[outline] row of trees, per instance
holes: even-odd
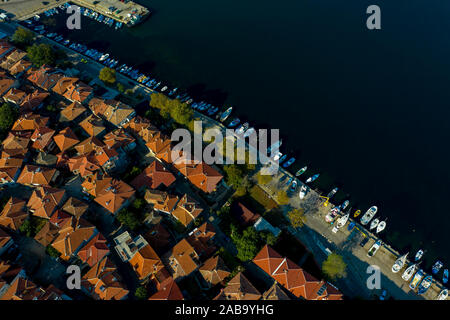
[[[171,118],[178,124],[193,130],[193,126],[194,112],[186,103],[183,103],[176,99],[171,99],[167,97],[161,93],[154,93],[151,95],[150,106],[159,110],[160,115],[167,120],[167,119]]]

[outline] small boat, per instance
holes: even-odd
[[[337,192],[338,191],[338,187],[336,187],[330,191],[327,196],[328,198],[332,198]]]
[[[304,167],[300,169],[296,172],[295,176],[299,176],[303,174],[307,169],[307,166]]]
[[[338,229],[342,227],[346,224],[348,220],[350,215],[348,214],[344,214],[346,215],[342,216],[338,219],[335,227]]]
[[[422,279],[424,275],[424,272],[421,268],[414,276],[409,285],[409,287],[411,290],[415,290],[418,285]]]
[[[378,225],[376,231],[376,233],[379,233],[385,229],[386,225],[386,221],[381,221]]]
[[[372,206],[372,207],[368,209],[364,215],[362,216],[361,220],[361,224],[366,226],[373,217],[376,213],[378,209],[376,206]]]
[[[370,225],[370,228],[369,229],[371,230],[377,227],[379,223],[380,222],[378,218],[377,218],[373,220],[372,221]]]
[[[293,157],[291,157],[287,162],[283,164],[283,167],[286,168],[293,164],[295,162],[295,158]]]
[[[107,53],[105,54],[104,54],[101,56],[99,60],[100,62],[106,60],[109,56],[109,54]]]
[[[286,153],[284,156],[283,154],[279,160],[279,163],[282,163],[287,157]]]
[[[423,279],[418,288],[418,292],[416,292],[420,295],[425,293],[430,287],[433,281],[433,278],[430,274]]]
[[[345,200],[340,206],[339,209],[343,211],[344,210],[348,207],[349,203],[349,200]]]
[[[290,188],[291,191],[294,192],[295,192],[295,191],[297,187],[297,181],[294,180]]]
[[[448,281],[449,273],[448,269],[444,269],[443,274],[443,282],[445,285]]]
[[[308,190],[308,187],[306,185],[302,185],[300,189],[299,195],[300,199],[304,199],[305,196]]]
[[[293,177],[290,177],[287,182],[286,185],[290,185],[292,183],[293,179]]]
[[[386,300],[387,296],[387,290],[383,290],[381,296],[380,294],[379,300]]]
[[[361,210],[357,210],[356,212],[355,210],[354,217],[354,218],[358,217],[361,213]]]
[[[248,128],[249,127],[249,123],[247,122],[245,122],[236,129],[236,134],[240,135],[244,133]]]
[[[283,154],[281,152],[277,152],[275,156],[273,158],[274,161],[278,161]]]
[[[381,240],[379,240],[375,242],[369,250],[367,256],[369,257],[373,257],[379,249],[380,248],[382,243]]]
[[[442,262],[438,260],[439,261],[436,261],[432,268],[432,272],[433,274],[437,274],[441,268],[442,268],[443,264]]]
[[[397,273],[401,270],[405,263],[408,255],[410,253],[406,253],[406,254],[398,258],[395,262],[392,267],[392,271],[393,273]]]
[[[409,281],[417,269],[418,268],[418,264],[414,264],[410,266],[403,272],[402,277],[402,279],[406,281]]]
[[[423,256],[424,252],[422,249],[419,249],[416,254],[415,256],[415,260],[416,262],[420,260]]]
[[[319,174],[316,174],[312,176],[306,180],[306,183],[309,183],[315,181],[319,176]]]
[[[231,128],[239,124],[240,123],[240,119],[236,118],[232,120],[228,127]]]
[[[222,122],[226,120],[228,118],[232,111],[233,107],[229,107],[227,110],[222,113],[219,120]]]
[[[443,289],[439,294],[436,300],[447,300],[448,296],[448,289]]]

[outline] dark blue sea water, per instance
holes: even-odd
[[[414,252],[421,246],[428,251],[425,257],[428,266],[438,257],[450,264],[450,253],[448,249],[450,215],[446,201],[449,197],[450,169],[449,132],[450,106],[450,2],[442,0],[376,0],[305,0],[189,1],[137,0],[155,11],[141,26],[116,32],[87,18],[82,20],[82,30],[67,33],[70,38],[109,52],[123,61],[132,63],[174,85],[188,89],[197,97],[219,104],[235,105],[235,114],[244,117],[257,127],[279,128],[284,139],[282,149],[297,155],[296,169],[306,164],[311,168],[307,174],[322,173],[317,186],[327,192],[336,185],[341,188],[339,200],[349,197],[354,207],[364,211],[376,203],[381,217],[389,219],[383,236],[397,249]],[[366,28],[366,8],[373,3],[381,7],[382,30],[371,31]]]

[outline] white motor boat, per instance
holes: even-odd
[[[337,222],[335,226],[332,230],[335,233],[337,233],[338,229],[339,229],[344,226],[347,222],[349,218],[350,214],[348,213],[344,215],[337,219]]]
[[[370,225],[370,230],[375,229],[378,225],[380,220],[377,218],[373,220]]]
[[[406,281],[409,281],[413,275],[417,270],[418,268],[418,264],[414,264],[410,266],[403,272],[402,277],[402,279]]]
[[[367,256],[369,257],[373,257],[379,249],[381,247],[382,243],[382,242],[383,241],[379,240],[375,242],[369,250]]]
[[[363,225],[367,225],[377,212],[378,208],[376,206],[372,206],[372,207],[368,209],[361,219],[361,224]]]
[[[376,231],[376,233],[379,233],[385,229],[386,225],[386,221],[381,221],[378,225]]]

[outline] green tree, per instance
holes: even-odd
[[[306,218],[304,214],[304,210],[302,209],[293,209],[288,212],[288,216],[291,224],[294,228],[302,227],[306,221]]]
[[[138,228],[141,224],[140,217],[135,213],[126,209],[122,209],[118,214],[117,217],[118,221],[127,227],[131,230],[134,230]]]
[[[161,116],[166,119],[173,118],[176,123],[183,126],[187,127],[192,130],[192,123],[194,112],[186,103],[182,103],[178,100],[169,98],[161,93],[152,93],[150,101],[150,106],[159,110]]]
[[[331,253],[323,263],[322,266],[322,270],[329,278],[334,279],[345,277],[347,273],[346,272],[346,268],[347,266],[343,259],[340,255],[333,253]]]
[[[0,106],[0,132],[2,135],[8,132],[16,120],[18,115],[17,109],[9,103],[5,103]]]
[[[39,67],[45,64],[52,65],[55,63],[56,57],[55,53],[51,46],[47,44],[33,44],[33,45],[27,48],[28,57],[33,64]]]
[[[108,84],[114,84],[116,81],[116,73],[115,69],[105,67],[99,71],[99,79]]]
[[[137,288],[135,292],[135,297],[139,300],[144,300],[148,299],[148,293],[147,289],[143,286],[141,286]]]
[[[117,90],[122,93],[125,91],[125,87],[122,83],[118,82],[117,85]]]
[[[260,248],[259,249],[260,240],[261,240],[257,231],[253,227],[249,227],[243,231],[242,236],[239,232],[236,227],[237,226],[231,225],[231,238],[235,245],[238,252],[236,257],[243,261],[248,261],[254,258]]]
[[[260,238],[261,236],[262,241],[268,245],[272,246],[276,243],[277,239],[271,232],[267,231],[263,231],[259,233]]]
[[[19,27],[15,32],[12,37],[11,39],[14,44],[19,46],[23,46],[28,45],[30,44],[34,37],[34,33],[26,29]]]
[[[276,198],[277,202],[281,205],[287,205],[289,202],[289,198],[285,190],[280,190],[277,194]]]

